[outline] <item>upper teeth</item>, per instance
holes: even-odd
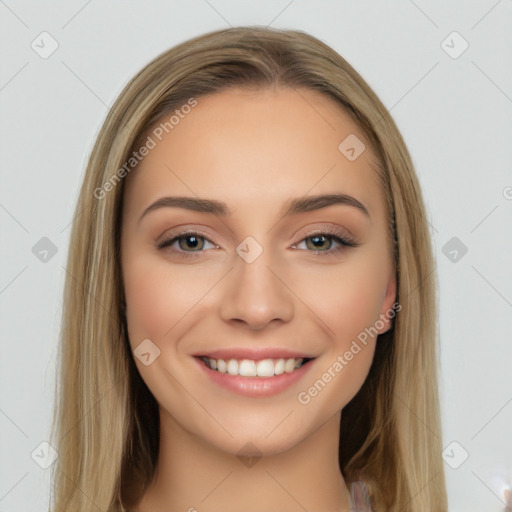
[[[222,373],[227,373],[231,375],[238,375],[246,377],[258,376],[261,377],[269,377],[285,373],[290,373],[301,366],[303,362],[303,358],[275,359],[265,359],[257,361],[246,359],[241,360],[231,359],[228,360],[207,358],[202,359],[207,363],[209,367]]]

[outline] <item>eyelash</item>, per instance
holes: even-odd
[[[340,253],[348,248],[356,247],[360,245],[329,230],[324,230],[322,231],[315,232],[300,240],[302,242],[310,238],[323,236],[340,244],[340,246],[334,249],[323,250],[315,251],[307,250],[308,252],[312,252],[317,256],[326,256]],[[205,236],[200,233],[192,231],[187,231],[174,236],[173,236],[160,242],[156,245],[158,249],[162,250],[173,245],[177,241],[181,239],[185,239],[190,236],[193,236],[197,238],[202,238],[215,245]],[[184,258],[195,258],[200,256],[205,251],[202,250],[198,251],[175,251]]]

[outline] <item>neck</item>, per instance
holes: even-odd
[[[243,510],[247,512],[274,511],[349,512],[349,493],[340,470],[338,460],[339,432],[341,413],[337,414],[299,444],[284,452],[262,457],[239,456],[220,450],[185,430],[165,411],[160,410],[160,436],[159,455],[155,478],[138,507],[139,512],[167,511],[172,512],[231,512]]]

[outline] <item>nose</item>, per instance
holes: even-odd
[[[288,322],[294,317],[295,305],[295,298],[284,273],[279,271],[278,267],[270,261],[270,255],[268,251],[264,251],[255,261],[249,263],[240,257],[236,256],[233,268],[225,280],[223,292],[220,301],[220,314],[223,320],[230,323],[244,324],[252,330],[261,330],[271,323]]]

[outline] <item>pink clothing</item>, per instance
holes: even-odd
[[[350,512],[374,512],[371,506],[369,494],[366,485],[363,481],[359,480],[350,484]]]

